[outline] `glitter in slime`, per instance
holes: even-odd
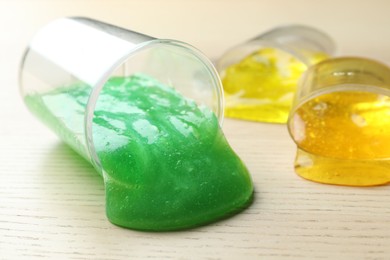
[[[295,164],[297,174],[309,180],[325,183],[355,186],[367,186],[385,184],[390,182],[390,135],[388,131],[390,127],[390,70],[385,66],[369,60],[348,58],[341,58],[322,63],[308,72],[306,81],[318,86],[318,91],[306,95],[292,113],[289,123],[290,132],[298,147]]]
[[[161,231],[188,228],[211,222],[234,214],[250,204],[253,194],[253,186],[247,169],[228,144],[221,130],[217,119],[213,112],[204,106],[199,106],[193,101],[184,97],[175,90],[146,75],[138,74],[128,77],[113,77],[107,81],[100,94],[95,109],[92,127],[96,153],[103,169],[101,173],[105,183],[107,215],[110,221],[118,225],[135,229]],[[25,100],[30,110],[45,121],[59,136],[84,157],[88,158],[86,152],[74,137],[74,132],[80,131],[82,124],[73,121],[69,116],[77,112],[82,113],[89,95],[89,87],[80,84],[73,87],[60,88],[44,94],[26,95]]]

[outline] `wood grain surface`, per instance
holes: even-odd
[[[118,227],[108,222],[105,215],[103,182],[90,165],[79,157],[33,117],[26,109],[18,92],[17,75],[21,55],[30,38],[41,26],[58,17],[80,15],[102,20],[157,37],[178,39],[193,44],[214,60],[229,47],[252,37],[265,30],[281,24],[295,23],[308,24],[323,29],[333,36],[339,47],[339,55],[356,55],[374,58],[386,62],[390,62],[390,1],[284,1],[280,0],[266,1],[150,1],[78,1],[0,0],[0,213],[0,259],[134,259],[138,258],[177,259],[390,259],[390,186],[359,188],[324,185],[302,180],[293,171],[295,148],[284,125],[263,124],[229,119],[225,120],[224,131],[230,143],[249,168],[255,185],[255,198],[253,204],[245,211],[228,219],[186,231],[157,233],[135,231]]]

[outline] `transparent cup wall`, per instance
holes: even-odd
[[[316,53],[324,53],[330,56],[333,56],[335,52],[335,45],[332,39],[325,33],[317,29],[308,26],[298,25],[292,25],[288,26],[278,27],[264,33],[227,51],[217,62],[217,68],[220,73],[229,66],[238,62],[245,57],[260,49],[267,48],[276,48],[286,52],[292,55],[300,60],[308,66],[312,65],[313,61],[312,56]]]
[[[138,33],[86,18],[63,18],[50,23],[36,34],[25,53],[20,70],[20,82],[21,92],[29,109],[42,121],[47,125],[63,140],[82,156],[92,163],[98,171],[102,171],[94,149],[92,122],[95,106],[102,88],[109,78],[117,76],[127,76],[137,73],[142,73],[152,76],[161,82],[174,88],[186,97],[195,100],[197,104],[208,106],[217,116],[221,125],[223,116],[223,97],[221,84],[218,76],[213,66],[199,51],[188,45],[179,41],[157,39]],[[57,90],[76,86],[89,87],[89,98],[84,100],[65,99],[60,103],[48,100],[40,100],[44,108],[40,108],[30,100]],[[82,103],[82,109],[75,111],[67,108],[74,106],[75,102]],[[114,103],[112,110],[116,111]]]

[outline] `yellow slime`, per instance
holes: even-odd
[[[274,48],[265,48],[257,51],[246,57],[238,63],[230,66],[221,74],[224,88],[226,101],[225,114],[228,117],[264,122],[281,123],[286,123],[298,81],[303,72],[307,69],[307,65],[287,52]],[[310,55],[310,63],[316,63],[327,58],[327,54],[318,53]]]
[[[298,150],[295,165],[296,172],[302,177],[319,182],[355,186],[366,186],[384,184],[390,182],[390,98],[386,95],[365,91],[354,91],[350,90],[328,93],[309,100],[300,106],[294,114],[290,122],[290,133],[298,146]]]

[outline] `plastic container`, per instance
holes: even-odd
[[[228,144],[220,128],[223,117],[223,93],[218,74],[209,60],[197,50],[189,45],[178,41],[158,39],[87,18],[64,18],[52,22],[40,30],[31,41],[22,61],[20,72],[20,82],[21,92],[30,111],[54,131],[58,136],[92,164],[104,179],[106,195],[106,209],[109,220],[115,224],[133,229],[163,231],[187,228],[207,223],[227,216],[245,208],[250,202],[253,195],[253,186],[247,169]]]
[[[346,57],[325,60],[313,66],[306,71],[300,82],[288,122],[288,128],[291,136],[297,145],[297,153],[295,163],[295,169],[298,175],[310,180],[323,183],[354,186],[366,186],[386,184],[390,182],[390,135],[388,131],[390,124],[390,69],[385,65],[372,60],[361,58]]]
[[[95,152],[92,130],[92,122],[95,106],[105,82],[115,76],[126,76],[135,73],[145,73],[174,88],[183,95],[209,107],[215,113],[221,124],[223,119],[223,93],[219,78],[213,66],[205,56],[193,47],[183,42],[172,40],[158,39],[136,32],[128,30],[87,18],[74,17],[60,19],[50,23],[40,30],[31,41],[22,61],[20,72],[20,82],[21,92],[24,97],[49,91],[66,86],[72,87],[76,84],[82,84],[90,87],[90,96],[84,110],[71,116],[73,122],[62,122],[73,131],[73,136],[60,136],[64,141],[95,166],[100,173],[101,167]],[[55,126],[49,125],[57,134],[61,135]],[[40,119],[47,123],[43,115],[38,115]]]
[[[300,25],[289,25],[291,26],[278,27],[262,34],[227,51],[217,62],[217,69],[221,76],[224,87],[226,104],[225,105],[225,116],[262,122],[281,123],[286,123],[291,105],[297,82],[302,73],[310,66],[335,54],[335,46],[331,38],[324,33],[314,28]]]

